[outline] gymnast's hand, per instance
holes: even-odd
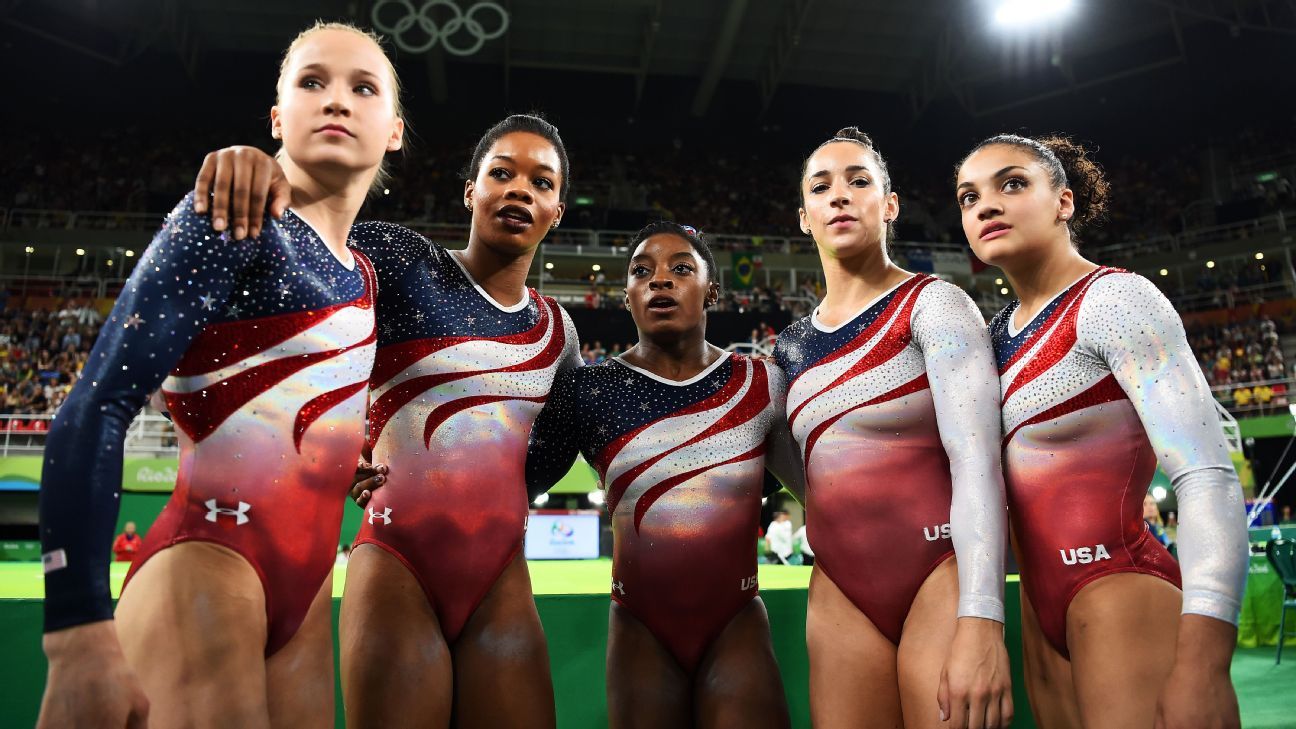
[[[1181,618],[1175,663],[1158,700],[1155,729],[1237,729],[1241,726],[1238,703],[1229,673],[1233,648],[1236,644],[1236,628],[1229,623],[1202,615],[1186,614]]]
[[[996,621],[973,617],[958,618],[954,639],[942,670],[937,697],[941,719],[948,720],[950,729],[997,729],[1010,727],[1013,717],[1013,709],[1009,660],[1003,637],[1003,625]]]
[[[370,447],[366,445],[360,456],[350,492],[350,497],[362,508],[366,506],[371,497],[373,492],[385,482],[389,469],[386,464],[371,464],[372,454]]]
[[[209,154],[205,157],[195,183],[194,210],[199,213],[205,213],[210,195],[213,229],[221,232],[232,226],[233,239],[256,238],[260,233],[268,199],[270,214],[277,219],[281,217],[291,202],[291,187],[277,161],[262,150],[249,146],[231,146]]]
[[[61,729],[65,727],[92,729],[147,729],[148,702],[134,674],[126,663],[117,638],[113,621],[105,620],[44,634],[43,645],[49,664],[46,685],[36,729]]]

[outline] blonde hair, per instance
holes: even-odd
[[[382,53],[392,84],[391,96],[394,114],[397,118],[404,119],[405,112],[401,97],[401,84],[399,76],[384,46],[384,38],[379,34],[346,22],[316,20],[312,25],[299,33],[287,47],[281,60],[277,82],[275,104],[279,104],[291,57],[295,50],[309,37],[319,31],[343,31],[350,32],[368,39],[374,43]],[[384,156],[368,192],[372,194],[384,188],[391,176],[387,160]],[[282,161],[286,153],[282,143],[275,155],[276,159]],[[408,121],[405,128],[408,132]]]

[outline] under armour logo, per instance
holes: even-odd
[[[216,499],[212,498],[204,502],[208,510],[205,519],[210,522],[217,522],[219,515],[234,516],[236,525],[243,525],[249,521],[247,514],[251,507],[249,503],[239,500],[237,508],[219,507]]]
[[[613,581],[612,586],[613,591],[619,593],[623,597],[625,596],[624,583],[621,581]]]
[[[386,507],[382,513],[376,513],[371,505],[368,509],[368,523],[371,525],[375,523],[375,519],[380,519],[384,525],[388,525],[392,522],[390,515],[392,509],[390,506]]]

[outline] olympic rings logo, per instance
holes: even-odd
[[[413,0],[378,0],[372,9],[371,18],[375,27],[392,38],[399,48],[410,53],[422,53],[431,49],[440,41],[445,51],[457,56],[470,56],[480,51],[486,41],[500,37],[509,29],[509,13],[498,3],[484,0],[473,5],[465,12],[452,0],[424,0],[421,7],[416,8]],[[396,5],[405,9],[406,14],[390,26],[379,17],[387,5]],[[477,19],[478,13],[491,11],[498,17],[499,27],[489,33]],[[457,47],[450,39],[462,30],[472,37],[472,42],[465,47]],[[451,16],[440,25],[431,15],[437,7],[445,8]],[[425,35],[427,39],[417,43],[408,42],[405,37],[416,25],[418,30],[415,35]]]

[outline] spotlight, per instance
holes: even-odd
[[[126,249],[123,254],[127,257],[132,257],[136,254],[135,253],[132,249]]]
[[[1262,252],[1257,252],[1254,257],[1258,260],[1263,260],[1264,258],[1264,253]]]
[[[1168,269],[1164,268],[1163,268],[1159,270],[1159,274],[1162,276],[1168,276]]]
[[[1003,278],[999,277],[995,279],[995,284],[997,285],[1001,285],[1004,283]]]
[[[549,493],[542,493],[533,500],[533,504],[538,507],[542,507],[548,502],[549,498]]]
[[[25,253],[30,254],[35,252],[35,248],[32,246],[26,246],[25,249]]]
[[[598,506],[603,504],[605,500],[604,492],[600,490],[595,490],[588,493],[588,499],[592,505]]]
[[[1002,287],[1000,290],[1001,295],[1008,295],[1010,290],[1006,287]]]
[[[546,262],[544,266],[546,270],[551,270],[554,268],[554,264],[551,262]]]
[[[86,252],[85,249],[81,248],[77,248],[75,252],[77,256],[84,256]]]
[[[1001,27],[1019,27],[1035,25],[1062,17],[1072,9],[1073,4],[1072,0],[1000,0],[994,12],[994,23]]]
[[[591,266],[591,269],[596,272],[597,272],[601,271],[601,265],[596,263]]]
[[[1205,265],[1208,269],[1212,269],[1215,267],[1215,263],[1212,259],[1211,261],[1207,261]]]

